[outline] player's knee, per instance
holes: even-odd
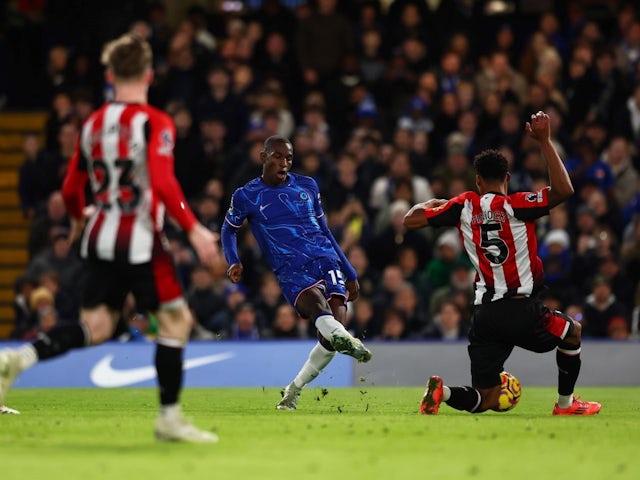
[[[563,342],[570,345],[576,345],[580,344],[581,340],[581,333],[582,327],[580,323],[572,319],[572,325],[569,334],[565,338]]]
[[[103,343],[112,338],[118,318],[117,311],[109,310],[106,306],[102,305],[95,308],[82,310],[81,315],[81,320],[84,325],[89,338],[89,345],[97,345]]]
[[[193,326],[193,317],[186,304],[174,308],[162,309],[158,311],[156,315],[159,323],[159,337],[174,339],[186,342]]]

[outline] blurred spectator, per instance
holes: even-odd
[[[612,139],[603,155],[603,159],[610,168],[614,178],[613,195],[618,207],[622,208],[632,202],[638,190],[638,181],[640,177],[632,162],[631,148],[627,139],[621,136],[617,136]]]
[[[59,227],[52,229],[51,235],[50,246],[33,258],[30,262],[27,269],[27,275],[33,278],[37,278],[43,273],[52,271],[57,273],[62,288],[70,292],[78,292],[83,282],[83,264],[76,252],[71,249],[71,245],[69,239],[69,231],[65,228]]]
[[[612,129],[612,134],[622,136],[629,139],[636,147],[640,146],[640,81],[636,81],[631,95],[625,101],[618,105],[614,118]]]
[[[249,302],[241,302],[235,307],[234,311],[233,320],[229,327],[222,334],[223,339],[234,340],[257,340],[263,337],[257,325],[257,313],[254,306]]]
[[[468,332],[468,327],[463,320],[462,312],[457,304],[451,300],[445,300],[440,303],[433,320],[423,332],[424,337],[433,339],[450,340],[455,340],[466,339]]]
[[[569,234],[565,230],[559,229],[552,229],[544,237],[538,249],[538,255],[543,263],[546,284],[553,289],[572,289],[572,283],[570,275],[572,266],[571,263],[570,240]]]
[[[357,274],[360,287],[360,297],[371,298],[374,294],[378,286],[380,279],[380,272],[371,266],[369,259],[364,248],[359,245],[355,245],[347,251],[347,257]]]
[[[52,230],[57,227],[69,228],[69,221],[61,192],[57,190],[51,193],[47,199],[46,210],[43,215],[37,216],[31,224],[29,231],[29,253],[31,258],[33,258],[47,247],[50,243]]]
[[[229,283],[224,290],[224,307],[220,309],[205,321],[204,325],[208,330],[220,335],[224,335],[228,333],[234,321],[236,309],[241,304],[247,301],[247,290],[245,286],[241,284],[235,284]]]
[[[449,283],[439,288],[435,289],[431,295],[429,305],[429,313],[431,317],[435,316],[441,304],[446,301],[454,301],[463,314],[464,320],[470,320],[470,308],[473,303],[474,297],[474,279],[475,275],[473,271],[466,262],[456,262],[451,271]]]
[[[625,272],[630,283],[636,288],[640,287],[640,216],[638,216],[629,226],[627,235],[625,237],[620,250],[621,254],[620,258]]]
[[[193,120],[191,112],[185,105],[180,103],[172,114],[176,130],[176,137],[174,149],[174,168],[177,179],[187,199],[191,200],[199,195],[207,178],[217,173],[215,163],[206,161],[213,155],[205,155],[213,151],[221,151],[220,145],[210,144],[210,138],[207,134],[209,130],[203,127],[202,123],[211,121],[207,118],[201,123],[201,133],[203,138],[203,146],[200,145],[200,139],[193,126]]]
[[[30,300],[30,307],[35,319],[35,325],[21,336],[21,340],[32,340],[36,338],[41,334],[45,334],[55,326],[58,322],[58,313],[56,309],[54,297],[50,291],[44,287],[38,287],[31,293]]]
[[[245,103],[231,91],[231,81],[229,73],[223,68],[219,66],[214,66],[209,71],[206,77],[208,91],[200,96],[197,100],[196,107],[196,116],[198,121],[215,116],[220,118],[223,122],[227,130],[226,140],[232,145],[239,141],[247,129],[248,121],[248,112]]]
[[[44,209],[44,204],[51,193],[57,189],[56,184],[56,168],[53,157],[41,148],[38,134],[34,133],[26,133],[23,142],[23,150],[25,158],[19,170],[19,175],[18,192],[22,209],[26,218],[33,219],[40,210]]]
[[[219,232],[221,227],[221,223],[223,220],[224,212],[220,212],[220,199],[209,195],[205,195],[196,201],[195,212],[197,218],[205,227],[214,232]]]
[[[609,125],[611,121],[614,113],[614,106],[622,104],[627,94],[627,86],[624,79],[615,64],[615,56],[613,52],[610,48],[604,47],[596,53],[594,65],[595,65],[592,99],[586,119],[592,121],[597,119],[601,119]]]
[[[279,92],[275,90],[266,88],[257,92],[254,108],[249,117],[249,122],[264,122],[266,114],[273,111],[278,119],[278,127],[275,133],[282,136],[289,138],[293,133],[295,126],[294,118],[288,107],[286,98]]]
[[[406,281],[396,292],[394,296],[392,306],[403,314],[404,322],[407,333],[417,333],[423,330],[428,323],[428,319],[426,310],[418,298],[417,293],[413,285]]]
[[[407,331],[406,320],[403,312],[396,308],[392,307],[389,307],[385,309],[383,316],[381,330],[380,334],[377,339],[384,341],[396,341],[405,339],[409,336]]]
[[[213,291],[213,276],[210,270],[204,266],[196,265],[191,274],[191,286],[187,292],[186,296],[189,307],[192,311],[196,322],[202,326],[206,326],[206,322],[225,306],[224,299]]]
[[[404,215],[409,211],[410,205],[407,200],[400,199],[395,201],[388,207],[389,223],[379,234],[375,235],[367,249],[368,256],[374,268],[381,269],[386,265],[396,261],[401,250],[408,247],[412,248],[418,255],[420,264],[429,257],[426,251],[430,247],[425,241],[425,236],[421,233],[414,230],[408,230],[403,224]]]
[[[372,332],[369,327],[374,320],[374,312],[372,303],[368,297],[360,297],[357,302],[353,303],[352,308],[352,317],[347,327],[350,332],[357,338],[364,340],[372,337]]]
[[[629,334],[629,324],[624,306],[618,301],[612,291],[609,283],[603,276],[596,276],[593,281],[591,294],[586,299],[586,303],[584,311],[583,330],[584,337],[618,338],[627,338]]]
[[[432,173],[433,195],[440,198],[447,198],[452,183],[456,180],[462,180],[467,190],[475,190],[475,172],[470,163],[466,152],[467,148],[462,137],[454,132],[447,137],[446,144],[446,158],[445,163],[435,168]]]
[[[263,315],[268,326],[272,325],[276,316],[276,312],[280,309],[280,307],[285,301],[279,284],[274,274],[270,270],[261,276],[258,294],[255,298],[254,305]]]
[[[599,257],[598,266],[598,272],[609,284],[613,293],[618,301],[625,305],[633,305],[633,299],[635,292],[635,285],[623,269],[617,257],[614,253],[608,253]]]
[[[369,338],[374,337],[380,333],[382,321],[381,315],[388,306],[392,304],[394,296],[402,287],[405,282],[401,268],[394,264],[389,264],[384,269],[382,273],[381,283],[378,287],[375,293],[371,299],[374,310],[374,317],[373,321],[369,322]]]
[[[427,179],[413,174],[411,170],[411,165],[409,157],[406,152],[396,152],[393,157],[387,174],[376,179],[371,187],[370,194],[369,206],[378,211],[389,205],[392,201],[394,197],[394,189],[400,181],[408,181],[411,187],[412,199],[404,199],[412,203],[416,203],[426,201],[433,198],[433,193]]]
[[[75,150],[76,144],[78,140],[78,127],[75,121],[68,121],[61,124],[57,136],[57,143],[58,147],[49,151],[52,158],[54,172],[54,176],[52,180],[56,189],[61,189],[67,170],[68,164]]]
[[[14,306],[15,318],[14,329],[11,334],[11,338],[18,339],[22,338],[25,333],[34,326],[34,320],[30,302],[31,296],[33,292],[37,287],[37,281],[26,275],[22,275],[16,279],[14,287],[15,296],[14,299]]]
[[[256,69],[262,79],[274,78],[279,80],[288,101],[293,107],[294,111],[297,111],[302,93],[301,85],[302,81],[296,60],[291,50],[286,34],[290,29],[280,31],[274,30],[265,34],[264,52],[255,59],[256,65]],[[273,28],[273,25],[267,25],[266,29]]]
[[[168,231],[167,235],[169,251],[171,255],[176,272],[180,282],[185,288],[189,288],[191,272],[196,264],[196,259],[194,253],[186,242],[181,232],[176,232]]]
[[[79,290],[67,290],[62,287],[58,274],[54,271],[47,271],[39,275],[38,282],[39,287],[45,287],[53,295],[59,323],[69,323],[74,324],[78,322],[78,313],[80,309],[80,302],[83,292],[83,284],[81,281]]]
[[[45,150],[52,152],[58,151],[59,145],[59,133],[62,125],[72,120],[73,112],[73,105],[71,97],[68,92],[59,92],[53,97],[49,114],[46,122],[45,129],[46,138],[45,143]]]
[[[337,0],[318,0],[317,7],[308,18],[300,20],[296,34],[295,44],[297,49],[297,59],[302,71],[304,81],[307,87],[313,88],[322,87],[329,78],[337,71],[342,59],[346,54],[353,53],[355,48],[352,30],[346,18],[340,13],[336,11]]]
[[[69,51],[65,46],[57,44],[51,47],[48,54],[48,59],[46,71],[46,85],[45,90],[47,99],[51,99],[56,93],[63,92],[69,92],[71,89],[71,72],[69,62]]]
[[[513,69],[509,63],[509,57],[505,52],[495,51],[490,55],[489,60],[484,68],[475,75],[475,82],[479,100],[482,104],[486,96],[489,92],[502,90],[501,82],[509,81],[510,89],[515,95],[515,99],[520,105],[524,105],[527,85],[526,79],[519,73]]]
[[[455,229],[447,229],[437,239],[435,245],[433,258],[428,262],[422,275],[421,286],[421,291],[428,299],[434,291],[449,284],[449,280],[453,269],[456,264],[462,261],[468,262],[465,255],[462,250],[459,235]]]
[[[299,322],[299,318],[294,308],[286,302],[278,306],[276,310],[271,330],[271,336],[276,339],[294,339],[307,338],[306,329],[306,324],[303,322]]]

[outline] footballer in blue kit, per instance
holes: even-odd
[[[262,178],[254,179],[234,193],[231,205],[225,217],[225,223],[238,230],[247,218],[251,229],[268,262],[279,281],[284,295],[293,306],[300,292],[317,284],[325,284],[326,294],[347,297],[343,269],[348,279],[356,279],[357,275],[334,240],[326,224],[320,201],[320,196],[316,182],[310,178],[290,173],[285,184],[273,187],[263,182]],[[225,251],[230,264],[238,263],[237,253],[233,246]]]
[[[309,358],[296,377],[285,389],[277,408],[283,410],[295,410],[301,389],[318,375],[338,351],[365,362],[371,358],[371,353],[360,341],[349,334],[342,324],[346,314],[346,300],[357,300],[359,289],[356,273],[337,243],[326,223],[317,184],[312,178],[290,173],[293,156],[293,147],[289,140],[278,135],[267,138],[260,156],[263,166],[263,174],[235,191],[222,228],[221,236],[225,257],[230,266],[227,273],[232,282],[240,281],[243,268],[238,255],[236,234],[246,220],[268,263],[277,277],[284,295],[302,317],[313,319],[318,332],[319,343],[312,349]]]

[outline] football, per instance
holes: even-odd
[[[521,396],[521,386],[519,380],[509,372],[504,371],[500,373],[501,379],[501,389],[499,399],[499,406],[498,411],[504,412],[513,409],[518,403]]]

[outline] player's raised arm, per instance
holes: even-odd
[[[447,203],[447,200],[441,199],[432,199],[425,202],[419,203],[415,205],[408,211],[403,220],[403,225],[409,229],[415,229],[424,227],[428,225],[428,221],[424,211],[427,209],[439,207]]]
[[[551,140],[549,115],[541,111],[531,116],[531,122],[526,122],[525,129],[530,137],[538,141],[540,145],[542,153],[547,162],[550,185],[548,196],[548,200],[549,208],[552,208],[565,201],[574,193],[574,189],[568,173]]]

